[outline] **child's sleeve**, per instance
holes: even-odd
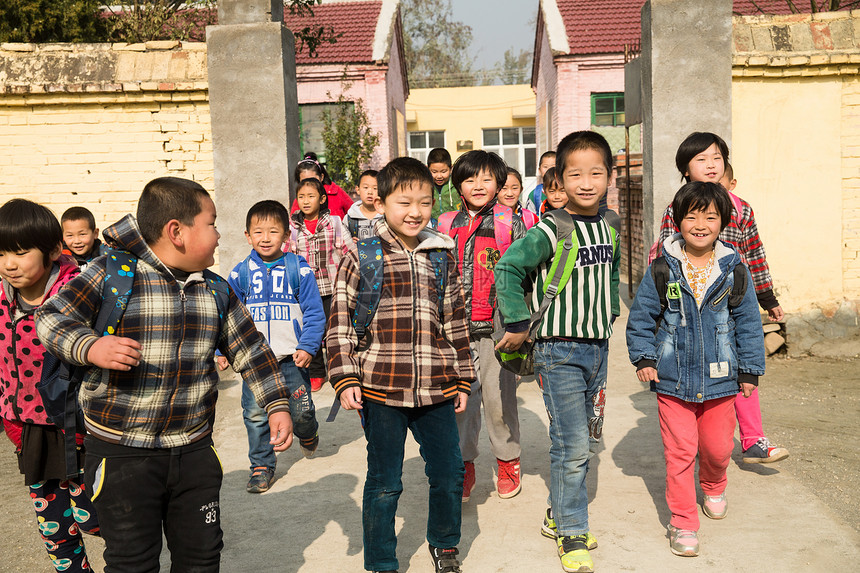
[[[321,346],[325,329],[326,319],[321,298],[314,273],[304,258],[299,256],[300,283],[298,300],[302,315],[301,333],[297,345],[297,350],[303,350],[312,356],[318,353]]]
[[[338,397],[345,388],[360,386],[361,370],[356,353],[358,339],[352,323],[352,310],[356,305],[360,276],[357,250],[351,250],[343,258],[337,272],[331,303],[330,315],[326,331],[325,343],[328,354],[328,365],[329,377]]]
[[[227,314],[222,326],[221,344],[218,349],[228,360],[235,371],[239,372],[253,394],[257,404],[270,414],[276,411],[289,411],[289,398],[290,392],[280,371],[274,354],[263,336],[257,329],[247,309],[231,289]]]
[[[453,251],[448,251],[447,258],[448,279],[443,306],[443,330],[447,339],[456,351],[460,378],[457,391],[470,394],[471,385],[477,377],[470,349],[469,326],[466,314],[463,286],[458,263]]]
[[[342,221],[342,235],[348,239],[352,239],[353,238],[349,228],[349,224],[350,216],[345,214]]]
[[[88,365],[87,355],[91,347],[101,336],[91,328],[102,305],[102,288],[104,283],[106,258],[99,258],[88,266],[85,272],[78,275],[70,281],[55,295],[46,301],[35,311],[34,318],[38,339],[49,352],[66,362],[77,365]]]
[[[759,312],[754,285],[749,271],[744,265],[744,269],[747,274],[747,288],[741,304],[735,308],[730,308],[730,313],[735,323],[735,335],[736,351],[738,358],[738,383],[749,383],[758,386],[758,377],[763,376],[765,372],[765,354],[761,316]]]
[[[626,339],[630,361],[640,369],[646,367],[656,368],[657,355],[656,350],[656,325],[660,315],[661,303],[652,275],[651,267],[649,266],[638,288],[629,313],[626,331]]]
[[[770,274],[765,252],[757,227],[753,210],[749,204],[744,204],[745,209],[750,211],[745,219],[742,229],[742,239],[738,249],[742,254],[749,268],[759,304],[763,309],[768,310],[780,306],[773,292],[773,282]]]
[[[547,221],[543,221],[527,232],[521,240],[513,242],[495,266],[494,273],[497,297],[500,311],[508,332],[523,332],[529,328],[531,313],[526,302],[524,285],[533,271],[553,256],[553,244],[544,227],[555,233],[554,225]]]
[[[661,249],[663,243],[666,239],[680,231],[675,224],[671,204],[665,210],[662,217],[658,242]],[[661,253],[657,253],[658,257]]]

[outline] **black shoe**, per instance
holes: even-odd
[[[436,573],[461,573],[460,563],[457,557],[458,553],[458,548],[452,548],[442,549],[430,545],[429,548],[434,565]]]

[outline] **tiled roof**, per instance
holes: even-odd
[[[309,65],[327,63],[365,63],[374,61],[372,57],[376,30],[382,6],[381,0],[372,1],[337,2],[329,2],[313,7],[314,17],[301,17],[290,14],[289,9],[285,9],[285,24],[291,31],[296,32],[307,26],[313,28],[333,26],[335,33],[343,33],[336,43],[323,43],[318,46],[316,57],[310,58],[306,47],[296,55],[296,65]]]

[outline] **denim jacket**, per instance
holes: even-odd
[[[765,369],[765,356],[761,320],[752,279],[748,275],[747,288],[743,300],[736,308],[729,308],[728,303],[734,281],[733,269],[740,259],[733,246],[718,240],[715,249],[719,273],[712,273],[706,286],[706,293],[700,309],[681,268],[683,239],[677,234],[665,240],[663,247],[670,273],[667,285],[677,281],[680,287],[680,298],[667,298],[668,306],[657,329],[657,323],[660,316],[660,299],[649,267],[639,287],[629,315],[626,335],[630,361],[639,368],[652,367],[657,369],[659,382],[651,382],[651,390],[690,402],[702,402],[738,393],[740,383],[757,384]]]

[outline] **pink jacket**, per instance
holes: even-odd
[[[44,349],[37,338],[32,311],[24,312],[18,306],[13,287],[4,281],[0,281],[0,359],[0,417],[10,421],[46,425],[50,424],[46,416],[40,396],[34,385],[41,380]],[[70,257],[62,256],[51,269],[44,300],[48,299],[59,291],[61,287],[79,273],[78,267]]]

